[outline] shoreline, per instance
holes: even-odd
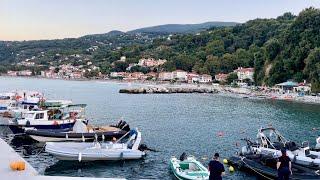
[[[39,79],[52,80],[75,81],[79,81],[107,83],[131,84],[139,86],[144,86],[158,88],[185,88],[196,89],[213,90],[219,92],[214,94],[228,97],[237,98],[249,99],[262,100],[276,100],[288,102],[295,102],[299,103],[308,104],[320,105],[320,96],[314,96],[308,95],[300,96],[296,93],[286,93],[286,94],[266,92],[253,90],[248,88],[243,88],[226,86],[222,85],[215,86],[211,84],[194,84],[184,83],[180,82],[172,83],[165,81],[146,81],[136,80],[130,81],[126,80],[106,79],[86,79],[88,78],[80,79],[71,79],[53,78],[49,78],[32,76],[28,77],[22,76],[4,76],[0,76],[0,77],[9,78],[16,78]]]

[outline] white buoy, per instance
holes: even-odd
[[[78,156],[78,161],[81,162],[82,158],[82,153],[80,152]]]

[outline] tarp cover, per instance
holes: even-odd
[[[87,130],[87,126],[81,121],[76,121],[73,127],[73,131],[77,133],[87,133],[88,131]]]

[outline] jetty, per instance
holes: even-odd
[[[109,179],[123,180],[120,178],[103,178],[81,177],[76,177],[54,176],[47,176],[41,175],[25,160],[11,147],[1,138],[0,139],[0,170],[1,178],[5,180],[9,179],[22,180],[111,180]],[[13,171],[10,167],[10,163],[14,162],[15,161],[21,161],[25,162],[25,170],[19,171]]]
[[[181,93],[217,93],[219,92],[215,89],[211,88],[185,87],[141,87],[139,88],[133,88],[121,89],[120,88],[119,93],[136,94],[164,94]]]

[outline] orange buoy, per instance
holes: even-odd
[[[10,163],[10,168],[14,171],[21,171],[25,170],[25,162],[23,161],[17,161]]]

